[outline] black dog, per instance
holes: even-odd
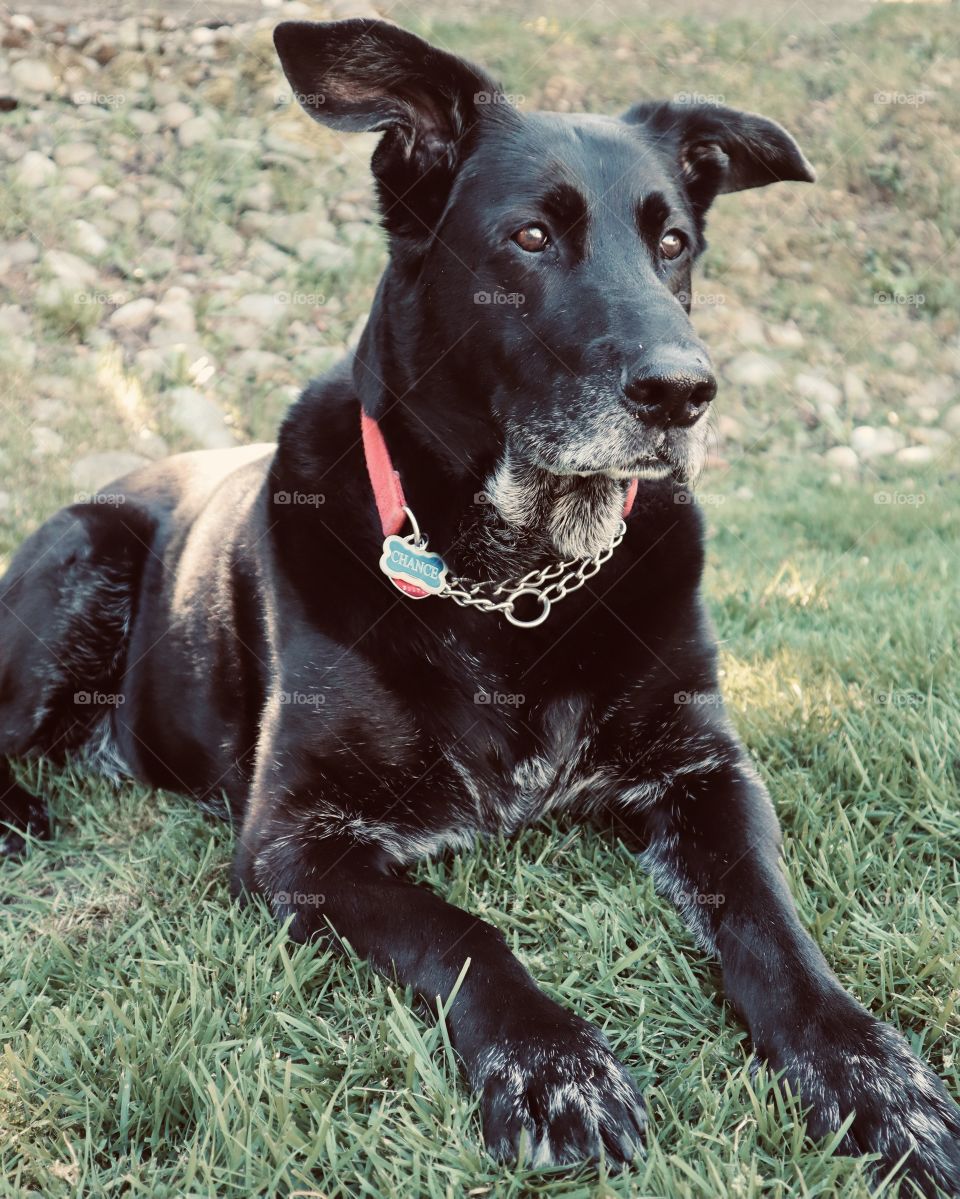
[[[449,993],[470,959],[448,1023],[471,1084],[481,1095],[487,1143],[500,1158],[516,1154],[525,1131],[536,1163],[632,1158],[645,1130],[641,1095],[598,1031],[545,996],[496,930],[403,878],[408,863],[561,810],[604,822],[630,843],[711,954],[762,1058],[804,1097],[812,1135],[823,1136],[856,1112],[843,1146],[904,1167],[919,1187],[960,1193],[960,1111],[902,1038],[847,995],[798,921],[778,860],[778,828],[771,804],[718,701],[715,646],[698,590],[703,557],[700,517],[684,486],[704,458],[705,416],[716,389],[706,352],[688,322],[691,265],[703,246],[704,215],[717,194],[813,175],[792,138],[773,121],[711,105],[643,102],[620,119],[517,112],[482,71],[384,22],[283,23],[275,41],[292,88],[310,115],[340,130],[383,131],[372,161],[391,257],[357,353],[306,390],[285,420],[277,447],[183,455],[131,474],[96,498],[57,514],[19,550],[0,594],[0,752],[9,755],[84,753],[96,763],[159,786],[227,798],[243,819],[235,866],[236,890],[261,893],[297,941],[334,933],[430,1002]],[[7,850],[48,831],[44,807],[5,771]],[[524,693],[524,709],[486,701],[499,693]]]

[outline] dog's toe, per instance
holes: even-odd
[[[588,1025],[577,1022],[562,1030],[528,1030],[521,1036],[486,1050],[477,1074],[481,1088],[485,1139],[492,1154],[499,1160],[522,1160],[533,1166],[567,1165],[604,1156],[609,1163],[627,1164],[642,1152],[646,1123],[644,1101],[632,1078],[608,1048],[603,1037]]]
[[[853,1120],[837,1151],[874,1157],[874,1171],[881,1177],[897,1175],[892,1194],[933,1196],[944,1193],[960,1198],[960,1111],[934,1073],[913,1054],[902,1035],[861,1010],[856,1012],[857,1036],[846,1035],[840,1044],[830,1039],[809,1041],[804,1048],[779,1061],[790,1088],[798,1092],[808,1106],[807,1123],[809,1134],[817,1139],[836,1129],[844,1118],[853,1113]]]

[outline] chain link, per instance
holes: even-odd
[[[484,581],[473,581],[455,576],[448,576],[438,597],[446,598],[463,607],[473,606],[485,612],[502,611],[508,621],[518,627],[536,627],[548,618],[553,604],[585,585],[600,569],[623,539],[627,525],[621,519],[610,542],[594,556],[562,561],[517,577],[509,578],[499,583]],[[540,604],[540,610],[533,618],[524,620],[514,614],[515,603],[520,597],[529,595],[536,597]]]

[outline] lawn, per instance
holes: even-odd
[[[489,64],[527,104],[616,111],[642,95],[699,92],[779,117],[797,134],[823,182],[719,200],[697,310],[722,376],[715,454],[699,488],[711,529],[706,592],[721,640],[725,686],[741,732],[775,798],[784,827],[786,865],[802,912],[843,981],[875,1012],[893,1021],[960,1096],[960,674],[960,475],[956,456],[960,183],[960,74],[954,8],[886,6],[855,26],[626,21],[601,5],[566,24],[511,16],[510,6],[454,20],[393,9],[394,17]],[[23,770],[53,803],[55,839],[0,871],[0,1195],[77,1196],[617,1196],[710,1197],[866,1196],[866,1166],[805,1141],[800,1108],[750,1072],[746,1034],[723,1002],[717,972],[621,845],[561,822],[422,867],[421,880],[500,928],[549,993],[599,1025],[647,1092],[653,1125],[646,1160],[624,1175],[498,1167],[483,1154],[477,1109],[461,1082],[441,1024],[412,1013],[404,995],[361,963],[287,943],[261,908],[235,909],[228,898],[231,833],[185,799],[30,763]],[[31,145],[58,165],[39,192],[9,171],[0,187],[0,376],[0,566],[36,522],[85,489],[102,451],[145,457],[204,443],[197,394],[224,413],[222,430],[241,440],[269,437],[299,380],[345,345],[367,306],[383,258],[364,175],[368,140],[340,141],[279,106],[267,32],[251,23],[233,28],[212,57],[157,66],[129,46],[102,66],[97,96],[126,98],[95,117],[56,92],[3,117],[0,152]],[[250,145],[194,144],[134,114],[162,112],[177,96]],[[283,246],[285,229],[306,213],[346,257],[321,246],[310,262]],[[100,193],[56,147],[89,142]],[[232,307],[249,291],[285,299],[273,320]],[[135,297],[157,302],[139,327],[112,318]],[[84,257],[91,275],[55,256],[58,248]],[[103,229],[103,247],[75,222]]]

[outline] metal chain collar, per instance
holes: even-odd
[[[461,607],[474,606],[485,612],[502,611],[507,620],[517,627],[532,628],[542,624],[550,614],[552,605],[580,588],[597,573],[623,539],[627,525],[621,518],[609,543],[594,555],[557,562],[519,577],[510,577],[498,583],[490,581],[475,581],[448,574],[436,597],[450,599]],[[540,611],[530,619],[522,619],[514,614],[515,602],[523,596],[533,596],[539,601]],[[418,523],[409,508],[403,507],[414,531],[406,539],[423,549],[427,547],[427,539],[421,535]]]

